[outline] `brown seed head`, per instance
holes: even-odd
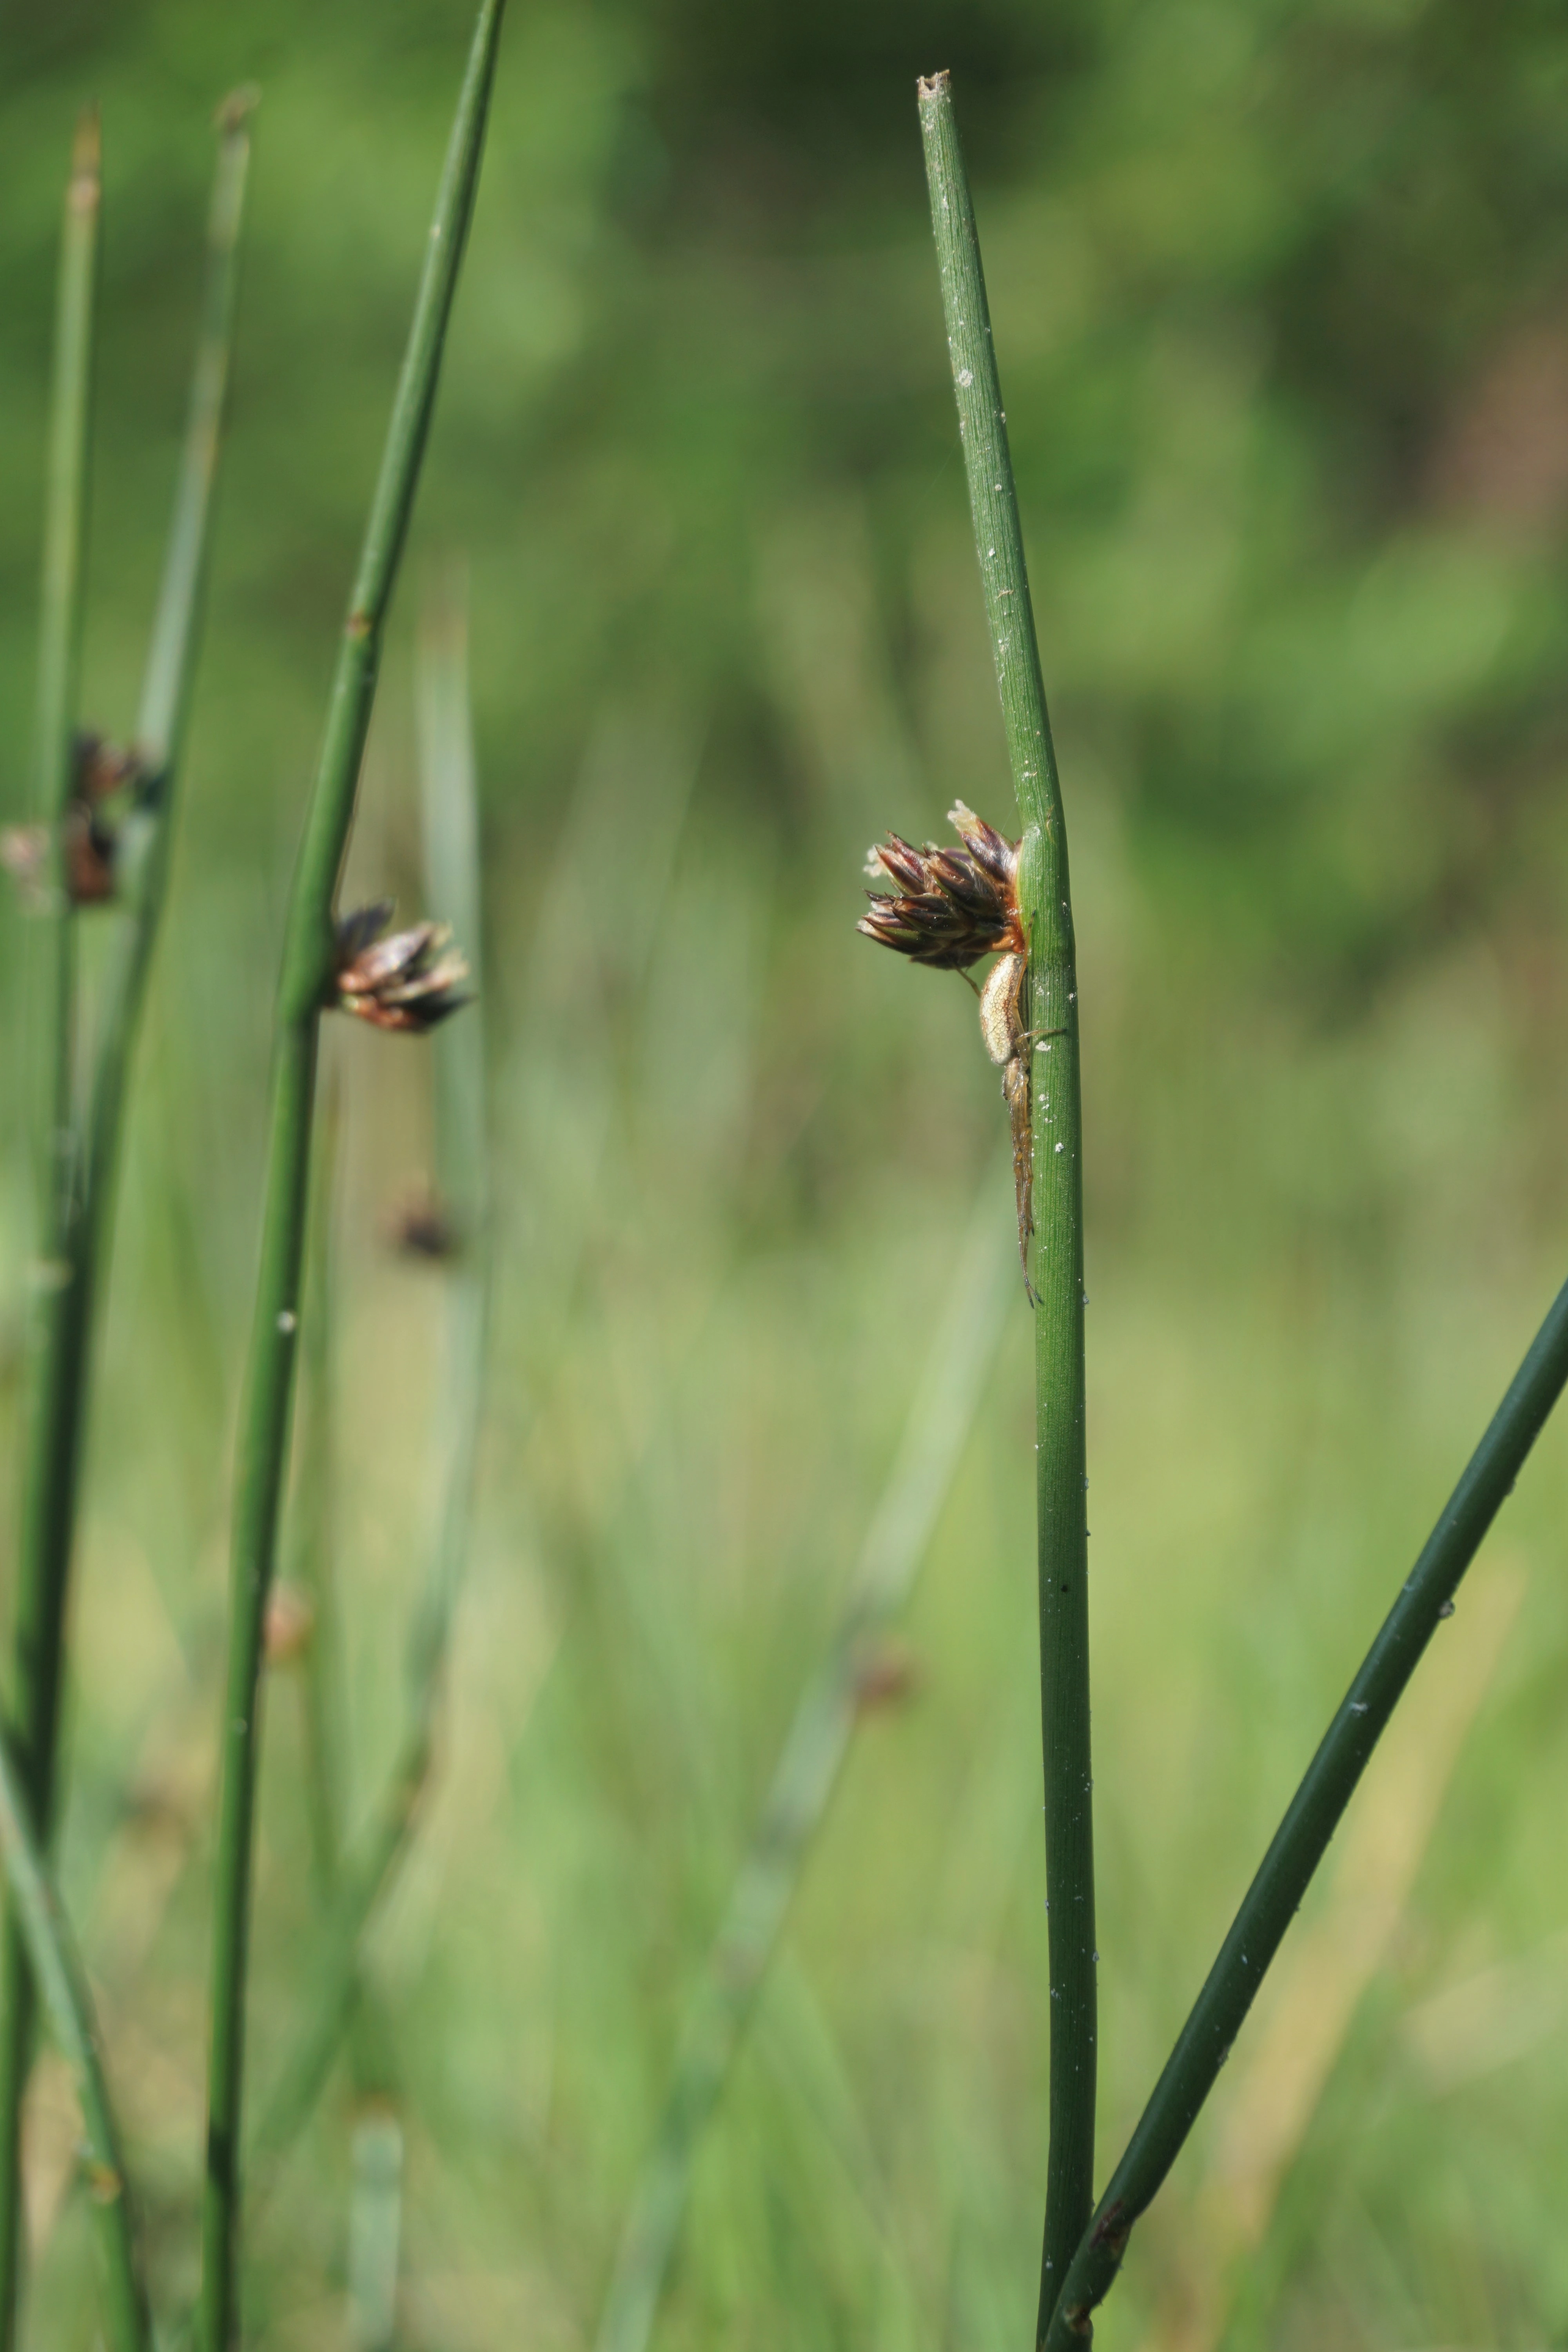
[[[925,965],[964,971],[986,953],[1001,950],[1022,951],[1024,941],[1016,898],[1017,848],[959,801],[948,814],[963,845],[953,848],[928,844],[919,850],[895,834],[869,851],[866,870],[870,879],[892,881],[896,892],[870,891],[871,910],[856,926],[865,935]]]
[[[144,782],[144,769],[135,754],[112,745],[94,732],[83,730],[73,740],[70,792],[66,803],[60,835],[66,892],[70,904],[79,906],[105,903],[116,895],[115,851],[125,803],[116,804],[116,796],[128,788],[132,792]],[[11,829],[0,837],[0,862],[14,875],[25,903],[37,909],[47,903],[50,829],[41,824]]]
[[[439,1262],[453,1259],[462,1252],[462,1237],[451,1213],[432,1188],[426,1185],[410,1192],[389,1213],[384,1228],[386,1240],[392,1247],[406,1256]]]
[[[418,1033],[428,1030],[468,1001],[460,987],[469,972],[462,953],[450,945],[450,927],[426,921],[384,938],[380,936],[392,913],[391,902],[385,901],[353,911],[338,924],[338,961],[332,1003],[384,1030]]]

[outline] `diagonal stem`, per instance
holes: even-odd
[[[1247,1894],[1125,2152],[1070,2263],[1047,2340],[1047,2352],[1069,2352],[1092,2336],[1092,2314],[1115,2277],[1132,2226],[1152,2200],[1188,2136],[1385,1726],[1458,1586],[1568,1379],[1568,1289],[1563,1286],[1327,1730]]]
[[[1037,1297],[1037,1470],[1045,1815],[1049,1935],[1049,2137],[1039,2333],[1091,2210],[1096,2089],[1097,2012],[1090,1756],[1079,1067],[1077,987],[1066,835],[973,205],[946,73],[917,85],[944,316],[992,648],[1014,782],[1024,826],[1019,868],[1019,905],[1029,943],[1034,1242],[1032,1282]]]
[[[23,1775],[5,1740],[0,1737],[0,1844],[16,1920],[52,2032],[74,2079],[82,2117],[89,2185],[97,2221],[104,2269],[103,2317],[110,2352],[151,2352],[151,2331],[119,2137],[98,2053],[98,2034],[84,1971],[34,1828]]]
[[[241,2191],[240,2137],[245,2008],[263,1637],[287,1450],[300,1299],[319,1024],[334,968],[333,897],[348,835],[378,670],[384,626],[412,510],[479,167],[503,0],[482,0],[449,144],[415,313],[334,674],[322,748],[289,903],[279,1004],[257,1305],[238,1443],[211,1984],[212,2022],[199,2340],[205,2352],[228,2352],[237,2332],[237,2245]]]

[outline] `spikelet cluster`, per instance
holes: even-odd
[[[381,937],[394,911],[391,900],[358,908],[338,923],[338,957],[332,1003],[381,1029],[396,1032],[426,1032],[469,1001],[460,990],[469,972],[466,959],[451,943],[450,927],[426,921],[386,937]]]
[[[894,891],[869,891],[870,911],[856,926],[863,934],[921,963],[934,968],[964,971],[988,952],[1023,950],[1024,940],[1017,908],[1016,873],[1018,848],[959,801],[948,814],[962,845],[953,848],[928,844],[919,850],[894,833],[869,852],[865,870],[871,880],[894,884]]]

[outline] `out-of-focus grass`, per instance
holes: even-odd
[[[405,2075],[410,2347],[589,2340],[692,1973],[704,1951],[909,1406],[942,1262],[1004,1118],[958,986],[871,956],[852,933],[863,845],[887,824],[924,835],[955,792],[1000,820],[1003,756],[953,449],[911,78],[947,62],[976,94],[969,137],[1056,711],[1078,896],[1085,1039],[1098,1809],[1107,2161],[1135,2114],[1298,1770],[1568,1260],[1562,1044],[1568,39],[1524,6],[1248,5],[726,27],[695,4],[613,20],[544,7],[517,19],[419,538],[471,549],[498,1164],[497,1356],[446,1753],[374,1960]],[[63,1868],[146,2185],[163,2294],[192,2285],[226,1486],[281,897],[467,6],[178,11],[5,33],[0,795],[18,813],[53,197],[78,96],[101,95],[107,152],[104,408],[87,709],[127,725],[167,506],[211,102],[259,78],[254,264],[168,929],[149,1008],[86,1489]],[[660,2342],[1016,2346],[1030,2321],[1045,2144],[1028,1338],[1023,1300],[908,1632],[918,1694],[867,1726],[700,2169]],[[1236,2297],[1229,2342],[1534,2347],[1568,2326],[1556,2185],[1568,2161],[1563,2011],[1537,2000],[1533,2040],[1495,2013],[1564,1928],[1555,1792],[1566,1769],[1568,1439],[1550,1429],[1495,1539],[1534,1570],[1398,1925]],[[419,1055],[357,1032],[332,1037],[343,1100],[341,1554],[357,1818],[397,1735],[404,1632],[429,1543],[435,1284],[393,1260],[380,1218],[430,1152]],[[258,2342],[298,2352],[342,2343],[345,2086],[324,2105],[250,2248]],[[310,1907],[297,1692],[279,1675],[264,1792],[253,2080],[286,2046]],[[395,645],[350,896],[416,895],[411,662]],[[1168,2321],[1222,2101],[1134,2247],[1100,2333],[1112,2352]],[[0,1160],[0,1567],[11,1560],[26,1163],[14,1112]],[[86,2216],[74,2199],[43,2218],[34,2344],[91,2340]],[[64,2181],[75,2127],[46,2065],[34,2138],[41,2209]],[[18,922],[0,920],[0,1068],[15,1070]]]

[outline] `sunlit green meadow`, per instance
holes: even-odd
[[[984,1187],[1013,1251],[994,1076],[952,978],[905,969],[854,935],[866,844],[889,824],[920,839],[956,794],[1013,821],[946,381],[912,79],[952,66],[979,205],[1051,688],[1076,887],[1084,1051],[1104,2174],[1119,2151],[1300,1771],[1568,1265],[1563,1038],[1568,1015],[1568,37],[1514,0],[861,16],[521,6],[507,34],[488,165],[405,583],[367,765],[346,897],[418,900],[412,622],[452,550],[471,565],[497,1204],[496,1317],[480,1491],[439,1768],[371,1946],[406,2140],[400,2343],[414,2352],[589,2347],[688,1994],[721,1913],[798,1692],[829,1638]],[[103,100],[105,297],[88,708],[129,727],[174,465],[207,163],[206,117],[242,79],[265,84],[214,590],[167,925],[143,1035],[92,1424],[74,1629],[63,1877],[100,2001],[162,2308],[193,2296],[230,1455],[259,1207],[266,1057],[285,884],[468,10],[150,5],[0,35],[0,135],[15,194],[0,266],[0,796],[25,814],[38,476],[58,189],[82,96]],[[1108,2352],[1541,2351],[1568,2338],[1568,1433],[1550,1425],[1410,1705],[1425,1706],[1415,1769],[1376,1760],[1266,1995],[1099,2323]],[[1032,1359],[1021,1283],[885,1680],[868,1709],[701,2158],[657,2343],[955,2352],[1022,2347],[1033,2320],[1045,2157],[1046,1944],[1033,1605]],[[426,1049],[342,1022],[329,1038],[341,1120],[331,1190],[341,1731],[356,1806],[369,1808],[395,1754],[408,1613],[434,1538],[440,1269],[388,1244],[432,1158]],[[247,2342],[302,2352],[351,2343],[344,2299],[352,2101],[341,2069],[247,2233]],[[313,1954],[296,1669],[271,1675],[252,2007],[252,2085],[263,2105],[306,1997]],[[28,1275],[22,920],[0,919],[0,1572],[9,1569]],[[29,2125],[38,2352],[95,2342],[88,2220],[66,2078],[49,2056]]]

